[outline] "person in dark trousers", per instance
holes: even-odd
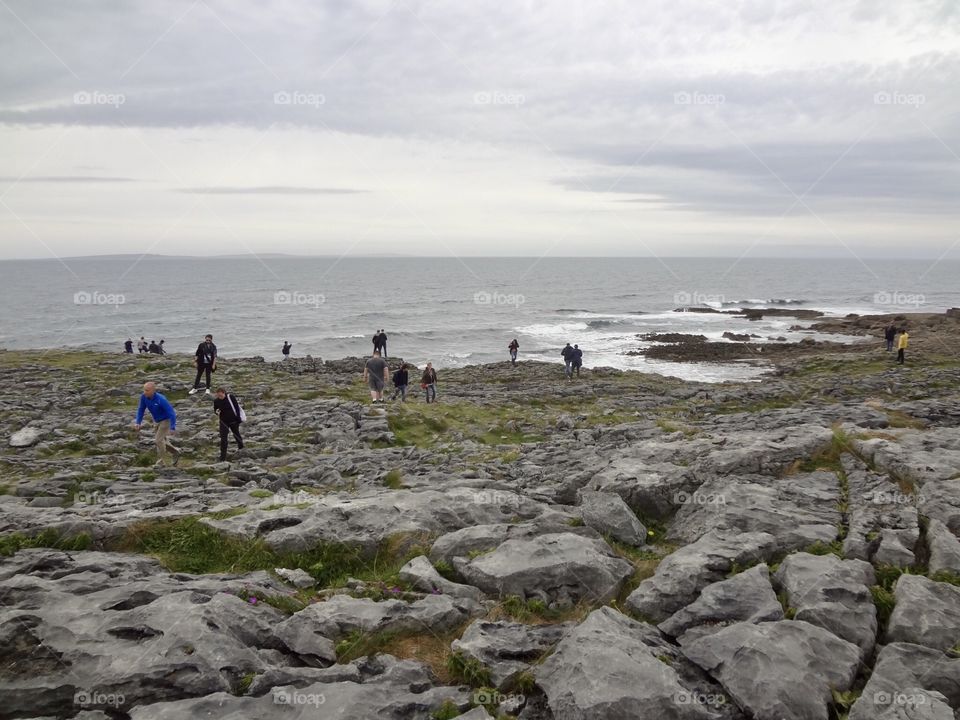
[[[383,391],[389,375],[389,368],[387,363],[380,355],[379,351],[374,351],[373,355],[366,363],[364,368],[363,377],[364,381],[368,384],[373,404],[384,404]]]
[[[512,365],[516,366],[519,347],[519,344],[516,338],[514,338],[509,345],[508,348],[510,355]]]
[[[431,363],[428,362],[421,378],[421,388],[424,389],[427,403],[436,402],[436,392],[437,374]]]
[[[241,415],[241,408],[236,396],[221,387],[216,390],[213,404],[214,410],[219,419],[220,452],[219,461],[224,462],[227,458],[227,450],[229,435],[231,431],[237,443],[238,452],[244,449],[244,444],[239,429],[242,422]]]
[[[289,342],[285,340],[282,349],[282,353],[285,360],[289,359],[290,353],[292,346]]]
[[[159,346],[154,340],[151,340],[148,345],[148,352],[151,354],[161,354],[161,350]]]
[[[387,336],[384,330],[382,328],[379,333],[380,337],[380,347],[381,353],[384,358],[387,358]]]
[[[154,382],[146,382],[143,387],[143,393],[140,398],[134,427],[138,432],[141,428],[145,411],[149,411],[156,425],[155,445],[157,449],[158,459],[155,466],[166,466],[166,454],[168,450],[173,454],[172,464],[176,467],[182,452],[171,444],[167,436],[176,432],[176,414],[172,406],[164,395],[156,391],[156,386]]]
[[[905,351],[908,347],[909,341],[909,337],[906,328],[901,328],[899,338],[897,345],[897,362],[900,364],[904,364],[905,360]]]
[[[199,344],[195,354],[195,363],[197,370],[196,376],[193,388],[188,393],[192,395],[199,391],[201,378],[205,373],[205,394],[210,394],[211,378],[211,372],[216,370],[217,352],[217,348],[213,341],[213,336],[207,333],[203,342]]]
[[[165,340],[161,339],[158,344],[157,347],[157,354],[164,355],[166,354],[164,347]]]
[[[408,364],[403,363],[399,369],[393,373],[392,380],[395,390],[391,399],[396,400],[397,396],[400,395],[401,401],[405,402],[406,392],[409,380]]]
[[[124,352],[127,354],[133,354],[134,352],[132,339],[128,339],[124,344]]]
[[[582,366],[582,360],[583,352],[576,343],[575,343],[571,357],[572,361],[572,366],[578,378],[580,375],[580,370]]]
[[[375,333],[372,339],[374,353],[380,353],[382,349],[380,344],[381,340],[381,334],[382,330],[378,329]]]
[[[891,323],[884,331],[884,335],[886,342],[886,349],[888,352],[893,350],[894,346],[894,342],[897,331],[896,327]]]
[[[560,353],[563,358],[565,367],[564,368],[565,377],[569,380],[571,377],[571,373],[574,349],[568,342]]]

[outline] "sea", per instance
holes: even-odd
[[[584,350],[584,366],[632,369],[709,382],[758,379],[764,370],[745,363],[679,363],[651,360],[633,353],[651,344],[643,334],[673,332],[698,334],[720,342],[725,332],[755,334],[764,339],[796,341],[805,337],[826,338],[810,329],[811,321],[774,316],[757,322],[733,315],[677,311],[695,306],[726,310],[764,307],[820,310],[830,315],[906,312],[940,312],[960,305],[960,260],[713,258],[529,258],[301,257],[279,256],[202,258],[126,255],[122,256],[0,261],[0,348],[17,349],[81,348],[120,352],[125,339],[165,340],[167,352],[191,354],[206,333],[212,334],[223,358],[256,356],[277,360],[284,340],[293,343],[292,355],[331,359],[369,354],[375,330],[387,332],[387,353],[420,365],[430,360],[439,369],[508,360],[507,344],[518,339],[521,359],[562,363],[559,352],[567,341]]]

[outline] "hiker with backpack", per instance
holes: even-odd
[[[403,363],[400,368],[393,373],[392,380],[395,390],[391,400],[395,400],[399,394],[401,398],[401,402],[405,402],[406,391],[409,381],[408,363]]]
[[[238,452],[244,449],[243,440],[239,431],[240,424],[246,420],[246,414],[239,401],[233,393],[228,393],[225,388],[221,387],[216,390],[213,404],[215,412],[219,418],[220,452],[219,461],[224,462],[227,458],[226,454],[228,443],[229,433],[232,433],[237,443]]]

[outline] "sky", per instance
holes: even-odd
[[[0,0],[0,212],[0,258],[46,258],[119,253],[189,255],[281,253],[329,255],[723,256],[960,257],[960,4],[953,0],[797,0],[528,2],[245,0]]]

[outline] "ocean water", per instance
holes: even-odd
[[[686,364],[661,362],[624,354],[647,344],[636,336],[650,332],[693,332],[718,341],[726,331],[793,340],[813,336],[806,322],[787,317],[752,322],[734,316],[673,312],[682,306],[810,308],[831,314],[936,311],[960,305],[959,261],[795,259],[721,258],[295,258],[291,257],[177,258],[134,256],[0,262],[0,346],[11,349],[76,347],[119,351],[127,338],[165,339],[168,352],[192,352],[205,333],[212,333],[224,358],[257,355],[279,360],[283,340],[293,342],[293,356],[313,355],[329,359],[370,353],[372,333],[382,327],[388,334],[388,352],[420,364],[430,359],[439,369],[507,359],[507,344],[517,337],[521,358],[560,362],[559,351],[565,342],[578,343],[584,351],[584,365],[630,368],[707,381],[754,378],[759,371],[745,364]]]

